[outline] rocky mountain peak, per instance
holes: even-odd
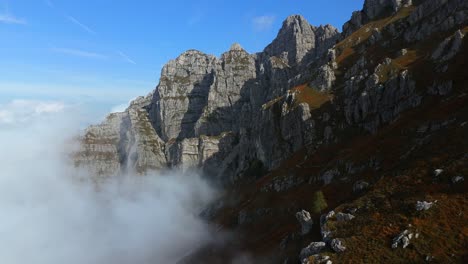
[[[243,50],[242,46],[238,43],[233,43],[230,48],[230,51],[241,51]]]
[[[439,197],[449,204],[448,195],[458,195],[458,189],[452,193],[445,188],[462,188],[465,170],[449,170],[449,166],[467,168],[467,141],[462,139],[467,133],[466,58],[468,45],[468,0],[419,0],[415,2],[398,0],[366,0],[363,9],[354,13],[341,34],[331,25],[312,26],[300,14],[286,18],[276,38],[262,53],[249,54],[237,43],[218,58],[192,49],[165,64],[157,89],[148,96],[135,99],[126,111],[110,115],[102,124],[90,127],[82,139],[83,144],[76,158],[76,165],[92,167],[99,175],[113,175],[132,169],[141,172],[168,168],[201,169],[209,179],[228,187],[229,196],[206,210],[203,215],[210,219],[222,219],[221,226],[238,231],[249,230],[245,241],[259,240],[252,248],[268,243],[278,259],[285,259],[289,263],[304,263],[320,256],[315,253],[328,247],[338,253],[332,256],[334,263],[346,262],[351,257],[357,264],[381,251],[396,263],[423,262],[425,246],[414,243],[414,253],[391,249],[389,235],[394,235],[406,245],[412,234],[406,231],[399,235],[403,215],[408,219],[418,216],[405,210],[422,196],[412,187],[442,188]],[[461,261],[463,244],[456,241],[446,253],[436,250],[441,263],[452,263],[456,256]],[[309,212],[303,210],[315,207],[306,192],[322,189],[327,211]],[[377,230],[382,230],[382,219],[390,219],[395,226],[374,240],[360,234],[371,225]],[[439,236],[441,223],[435,212],[431,219],[438,222],[435,234],[425,233],[434,241],[447,238]],[[403,188],[408,198],[380,203],[384,194],[391,193],[396,199]],[[311,237],[309,231],[321,235],[323,241],[313,242],[301,251],[300,245]],[[451,210],[449,215],[456,215],[460,209],[458,202]],[[291,227],[280,232],[272,222]],[[400,175],[400,169],[413,164],[419,168],[407,167],[408,171]],[[449,229],[453,238],[463,231]],[[308,229],[313,221],[320,230]],[[264,230],[254,230],[254,226],[265,226]],[[427,173],[431,167],[438,168],[434,173]],[[361,245],[374,250],[358,250]],[[352,203],[338,204],[349,198]],[[411,161],[427,159],[428,163]],[[412,224],[424,222],[415,218]],[[462,196],[451,201],[464,201]],[[437,152],[445,156],[432,156]],[[407,260],[412,253],[414,260]],[[429,227],[425,223],[418,228]]]
[[[288,65],[297,65],[303,63],[305,58],[314,58],[321,55],[323,51],[320,47],[330,45],[328,40],[332,40],[333,43],[339,35],[338,30],[330,25],[317,27],[313,26],[301,15],[292,15],[285,20],[275,40],[270,45],[265,48],[264,52],[271,56],[275,56],[282,59],[288,63]]]

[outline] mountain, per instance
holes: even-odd
[[[226,189],[224,196],[202,213],[204,217],[235,234],[235,241],[202,249],[187,258],[186,263],[221,263],[241,252],[246,252],[259,262],[276,263],[416,263],[427,261],[442,263],[460,263],[468,261],[467,197],[468,149],[468,93],[467,64],[468,0],[366,0],[361,11],[354,12],[341,33],[331,25],[313,27],[300,15],[289,16],[284,22],[275,40],[260,53],[249,54],[237,43],[218,58],[195,50],[188,50],[164,66],[156,89],[148,95],[134,100],[125,112],[110,114],[103,123],[88,128],[81,139],[81,148],[75,155],[75,165],[92,169],[100,177],[109,177],[131,170],[139,172],[172,168],[202,171],[207,178]]]

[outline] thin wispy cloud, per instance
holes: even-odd
[[[135,64],[137,63],[133,60],[127,55],[121,51],[118,51],[119,56],[127,62],[131,64],[137,65]]]
[[[59,53],[67,55],[81,57],[98,59],[102,59],[107,58],[105,55],[97,53],[81,50],[76,49],[62,48],[52,48],[53,51]]]
[[[275,21],[276,17],[271,15],[266,15],[262,16],[254,17],[252,21],[253,23],[254,30],[259,31],[265,31],[271,29]]]
[[[96,35],[97,33],[86,25],[82,23],[78,20],[72,16],[67,15],[66,17],[69,21],[83,29],[85,31],[89,33],[89,34]]]
[[[19,18],[11,14],[7,13],[4,13],[0,14],[0,23],[11,24],[27,25],[27,21],[25,19]]]

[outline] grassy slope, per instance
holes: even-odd
[[[239,252],[247,251],[257,257],[267,258],[266,263],[279,263],[287,257],[294,260],[301,248],[311,242],[320,240],[318,224],[314,225],[313,233],[304,237],[297,237],[289,242],[285,250],[280,250],[279,245],[284,237],[301,230],[294,215],[300,209],[311,210],[313,192],[320,189],[324,192],[329,206],[328,210],[335,209],[341,211],[347,208],[358,208],[355,219],[348,223],[336,224],[335,236],[343,238],[348,249],[344,254],[330,254],[335,263],[421,263],[427,255],[435,256],[434,263],[468,263],[468,194],[468,124],[461,125],[468,120],[468,81],[466,77],[468,45],[466,40],[461,53],[451,63],[448,72],[441,74],[435,73],[434,66],[428,58],[438,43],[453,32],[433,36],[429,42],[417,43],[409,47],[396,43],[390,48],[369,47],[363,55],[355,51],[363,38],[369,37],[365,28],[382,27],[408,15],[413,9],[405,9],[403,13],[393,17],[373,22],[337,45],[339,51],[338,60],[340,67],[338,73],[351,66],[359,56],[367,56],[377,63],[387,57],[393,58],[391,70],[399,71],[409,69],[416,81],[418,90],[424,92],[434,79],[454,81],[454,90],[448,97],[426,96],[419,108],[404,112],[399,119],[372,135],[364,134],[360,131],[348,130],[339,143],[323,146],[312,155],[307,155],[305,150],[300,151],[284,162],[280,168],[253,182],[240,183],[227,192],[225,199],[235,201],[223,209],[215,221],[223,229],[235,231],[237,243],[230,243],[201,252],[198,257],[208,262],[220,263]],[[356,174],[342,175],[326,186],[319,182],[306,183],[328,168],[349,162],[358,165],[368,164],[373,158],[380,161],[378,168],[365,168]],[[306,182],[282,193],[260,191],[263,187],[280,178],[292,175]],[[392,250],[390,246],[392,238],[410,225],[414,232],[420,233],[420,238],[412,240],[409,248]],[[271,213],[262,217],[257,217],[254,222],[237,227],[237,218],[240,211],[253,212],[260,208],[271,208]],[[327,95],[303,94],[302,101],[314,104],[311,110],[316,113],[326,106]],[[369,191],[358,195],[352,192],[353,182],[362,179],[370,182],[372,186]],[[438,201],[435,207],[426,212],[416,212],[414,207],[417,200]],[[444,123],[450,121],[447,125],[431,132],[420,133],[417,129],[424,125]],[[464,175],[466,182],[454,185],[450,183],[451,176]],[[435,168],[442,168],[446,171],[440,179],[434,181],[432,173]],[[396,55],[401,48],[407,48],[409,52],[403,56]],[[298,90],[302,92],[308,87],[302,86]],[[318,215],[314,215],[314,222],[318,223]]]

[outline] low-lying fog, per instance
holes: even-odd
[[[76,171],[68,159],[68,153],[72,148],[69,139],[80,132],[79,111],[74,107],[69,107],[57,102],[16,101],[0,106],[0,258],[2,263],[15,264],[45,264],[142,263],[173,263],[201,245],[210,241],[210,228],[198,218],[199,209],[208,203],[214,194],[210,187],[196,175],[189,175],[176,172],[149,175],[140,177],[130,175],[106,182],[98,193],[92,182],[78,182],[74,177]]]

